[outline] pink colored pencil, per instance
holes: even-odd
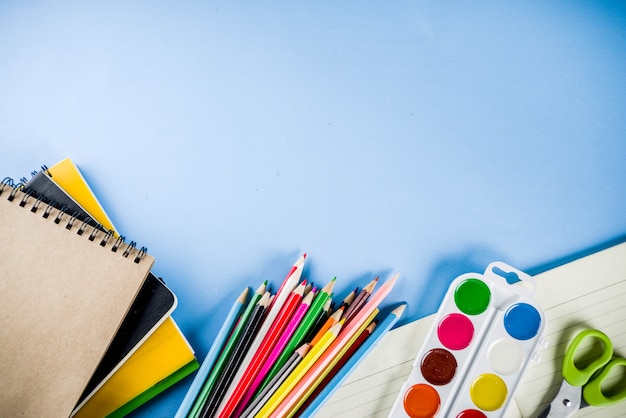
[[[324,378],[328,372],[340,358],[341,354],[345,352],[358,336],[368,325],[375,316],[378,311],[378,306],[391,291],[399,275],[396,275],[383,284],[380,288],[353,318],[347,326],[342,330],[337,338],[287,396],[273,412],[270,418],[284,418],[290,416],[295,413],[317,386]]]
[[[305,253],[293,265],[280,287],[278,292],[272,296],[267,312],[267,315],[262,324],[248,351],[240,365],[217,410],[216,416],[220,416],[225,407],[226,403],[233,394],[238,383],[247,369],[261,344],[269,329],[272,325],[292,291],[297,287],[301,277],[306,257]]]
[[[266,334],[248,366],[225,405],[219,416],[221,418],[230,417],[236,410],[241,408],[241,412],[245,407],[241,401],[266,360],[271,351],[302,299],[306,283],[304,280],[290,295]]]
[[[240,412],[244,410],[253,397],[257,390],[280,355],[282,351],[289,341],[311,304],[317,290],[314,289],[305,296],[278,340],[258,374],[238,407],[235,411],[235,416],[239,416]]]

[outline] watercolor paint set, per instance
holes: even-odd
[[[489,265],[484,274],[470,273],[462,275],[453,280],[436,315],[435,320],[415,360],[412,371],[399,394],[391,411],[390,418],[425,418],[446,417],[465,418],[498,417],[502,416],[529,361],[536,355],[536,351],[542,341],[545,318],[542,310],[533,299],[536,287],[532,277],[502,262],[496,262]]]

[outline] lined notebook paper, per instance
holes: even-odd
[[[507,418],[534,417],[544,408],[558,391],[561,380],[561,368],[565,349],[575,334],[586,327],[599,328],[613,340],[615,355],[626,357],[626,251],[626,242],[555,268],[535,276],[538,287],[536,297],[539,304],[543,307],[547,320],[544,338],[549,346],[539,351],[540,361],[530,364],[521,382],[515,397],[505,414]],[[343,417],[381,418],[387,417],[404,382],[408,377],[420,347],[434,319],[432,315],[391,331],[368,356],[327,403],[316,418]],[[586,408],[578,412],[576,417],[625,417],[624,404],[606,408]]]
[[[0,305],[2,323],[0,330],[0,405],[5,416],[29,416],[68,417],[87,382],[98,364],[148,273],[154,261],[153,257],[127,243],[122,243],[100,231],[76,221],[68,215],[2,183],[0,189]],[[118,251],[111,251],[118,243]]]

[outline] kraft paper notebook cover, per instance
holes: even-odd
[[[149,273],[123,322],[104,356],[87,385],[79,400],[80,405],[107,381],[110,377],[133,353],[171,315],[177,304],[177,298],[161,279]],[[44,168],[38,172],[33,172],[33,177],[24,184],[25,193],[33,192],[39,197],[45,197],[47,202],[55,202],[60,207],[65,207],[77,220],[86,222],[101,229],[105,225],[111,225],[102,207],[75,165],[68,158],[48,169]],[[62,188],[55,180],[60,177],[64,178],[67,189]],[[95,216],[87,211],[83,207],[100,208]],[[153,351],[160,349],[154,346]]]
[[[177,304],[177,298],[161,279],[150,273],[134,301],[129,313],[122,324],[100,365],[92,377],[81,398],[81,402],[122,362],[173,312]],[[44,167],[40,172],[33,172],[33,177],[24,184],[24,189],[26,193],[34,192],[37,197],[46,197],[46,203],[55,202],[58,207],[65,207],[67,212],[72,214],[77,220],[86,222],[103,230],[109,230],[103,226],[111,224],[97,199],[76,167],[68,158],[48,169]],[[62,173],[67,189],[62,188],[56,181]],[[95,215],[86,211],[83,207],[100,208]],[[65,169],[60,171],[59,166]],[[54,179],[51,174],[54,170]]]
[[[539,351],[540,361],[529,364],[514,398],[505,414],[505,418],[522,418],[535,417],[558,391],[565,348],[572,336],[584,327],[594,327],[607,333],[614,343],[614,355],[621,357],[626,356],[626,271],[626,242],[621,241],[611,246],[553,268],[534,276],[538,286],[536,299],[544,310],[547,320],[544,338],[549,345]],[[390,331],[354,371],[320,411],[316,418],[349,418],[357,416],[364,418],[382,418],[387,417],[403,385],[410,373],[419,350],[436,316],[431,315]],[[601,408],[588,407],[577,412],[576,417],[591,416],[601,418],[626,417],[623,403],[611,407]]]
[[[154,262],[154,258],[132,243],[124,243],[71,217],[12,187],[3,182],[0,186],[0,306],[3,321],[0,333],[0,403],[4,416],[28,416],[65,417],[69,416],[82,391],[106,350]]]

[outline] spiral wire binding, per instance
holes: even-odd
[[[42,203],[46,203],[47,202],[47,198],[44,196],[40,196],[38,197],[37,197],[36,201],[31,208],[31,212],[36,213]]]
[[[5,177],[0,183],[0,197],[5,191],[9,187],[11,190],[7,197],[8,201],[13,202],[19,191],[24,193],[18,204],[21,207],[26,207],[29,200],[34,199],[35,200],[29,210],[33,213],[37,213],[41,205],[47,203],[47,206],[41,216],[46,219],[50,217],[53,209],[59,210],[53,220],[54,224],[61,224],[64,217],[70,216],[65,225],[65,229],[70,230],[74,227],[77,219],[78,213],[69,214],[66,206],[59,208],[55,201],[48,202],[45,196],[37,196],[35,192],[31,190],[24,190],[26,181],[24,178],[20,182],[16,183],[9,177]],[[111,230],[105,230],[102,225],[96,222],[91,218],[85,218],[76,231],[76,235],[83,235],[90,223],[96,223],[88,237],[88,241],[95,241],[99,234],[103,234],[99,245],[105,248],[115,233]],[[110,250],[116,252],[125,245],[125,248],[121,255],[127,259],[133,251],[137,249],[137,245],[135,241],[125,242],[125,237],[120,235],[113,244]],[[137,250],[137,254],[133,260],[135,263],[139,263],[147,253],[147,247],[142,247]],[[42,165],[42,169],[46,170],[48,168]]]

